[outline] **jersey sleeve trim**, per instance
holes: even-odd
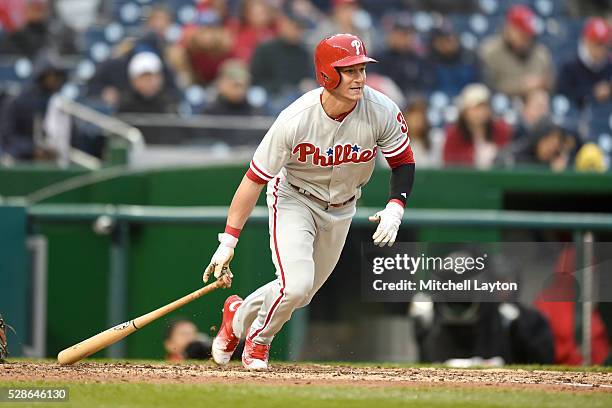
[[[392,156],[385,156],[385,158],[392,169],[393,169],[406,164],[411,164],[415,163],[413,153],[409,144],[405,146],[405,149],[396,154]]]
[[[409,143],[409,138],[405,135],[404,135],[399,144],[392,148],[384,150],[380,149],[384,157],[387,158],[393,157],[400,154],[404,151],[406,147]]]
[[[253,159],[250,164],[250,168],[249,169],[258,176],[258,177],[266,182],[270,181],[274,176],[270,175],[269,172],[262,170],[262,166],[255,163],[255,159]]]
[[[258,184],[265,184],[268,182],[260,177],[249,168],[246,173],[246,177],[248,178],[252,181]]]

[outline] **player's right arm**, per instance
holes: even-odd
[[[228,213],[226,231],[231,230],[242,230],[256,203],[265,183],[258,183],[252,180],[246,175],[245,175],[236,191],[231,203]]]
[[[218,236],[220,244],[203,274],[203,281],[207,282],[212,273],[218,279],[223,277],[227,286],[231,285],[232,274],[229,266],[241,231],[253,210],[264,186],[277,174],[289,159],[291,152],[291,142],[292,138],[280,116],[272,126],[258,147],[251,162],[248,170],[235,193],[229,208],[225,231]]]

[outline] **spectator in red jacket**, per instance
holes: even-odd
[[[169,61],[172,67],[176,72],[179,85],[183,87],[196,83],[202,85],[209,85],[216,77],[220,66],[228,59],[232,57],[232,49],[234,45],[230,32],[222,24],[220,17],[214,9],[207,9],[198,13],[196,24],[185,27],[181,40],[174,46],[169,49]]]
[[[234,38],[234,47],[232,51],[233,57],[240,59],[247,63],[249,63],[256,48],[259,44],[273,38],[277,35],[275,10],[264,0],[244,0],[241,7],[239,20],[231,22],[227,27],[233,32]]]
[[[553,333],[555,345],[555,363],[566,365],[582,365],[583,359],[576,338],[576,293],[574,273],[575,269],[576,252],[574,246],[569,246],[561,251],[555,267],[555,275],[549,286],[544,289],[536,300],[535,307],[547,318]],[[592,311],[591,347],[591,364],[602,364],[610,351],[607,332],[600,315],[596,309]]]
[[[512,128],[502,120],[494,118],[490,106],[490,92],[487,87],[481,84],[471,84],[464,88],[458,99],[459,117],[456,123],[448,127],[446,131],[446,138],[443,150],[443,159],[446,166],[458,165],[471,166],[481,169],[486,169],[491,167],[499,149],[507,144],[511,140]]]

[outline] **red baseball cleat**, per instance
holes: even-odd
[[[245,342],[245,346],[243,351],[242,358],[243,365],[246,369],[251,370],[268,370],[268,364],[270,345],[264,345],[255,343],[248,339]]]
[[[224,365],[228,363],[239,342],[239,338],[234,334],[232,326],[233,318],[238,308],[243,302],[242,298],[236,295],[232,295],[226,299],[222,312],[223,312],[222,323],[217,336],[214,338],[211,351],[213,359],[217,364]]]

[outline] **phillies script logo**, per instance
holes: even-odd
[[[345,163],[362,163],[370,161],[376,156],[377,150],[377,145],[370,149],[365,149],[356,144],[349,144],[337,145],[327,148],[323,153],[321,148],[311,143],[300,143],[293,149],[292,154],[297,154],[297,161],[304,163],[309,162],[309,157],[311,157],[310,161],[313,165],[325,167],[335,165],[339,165]]]

